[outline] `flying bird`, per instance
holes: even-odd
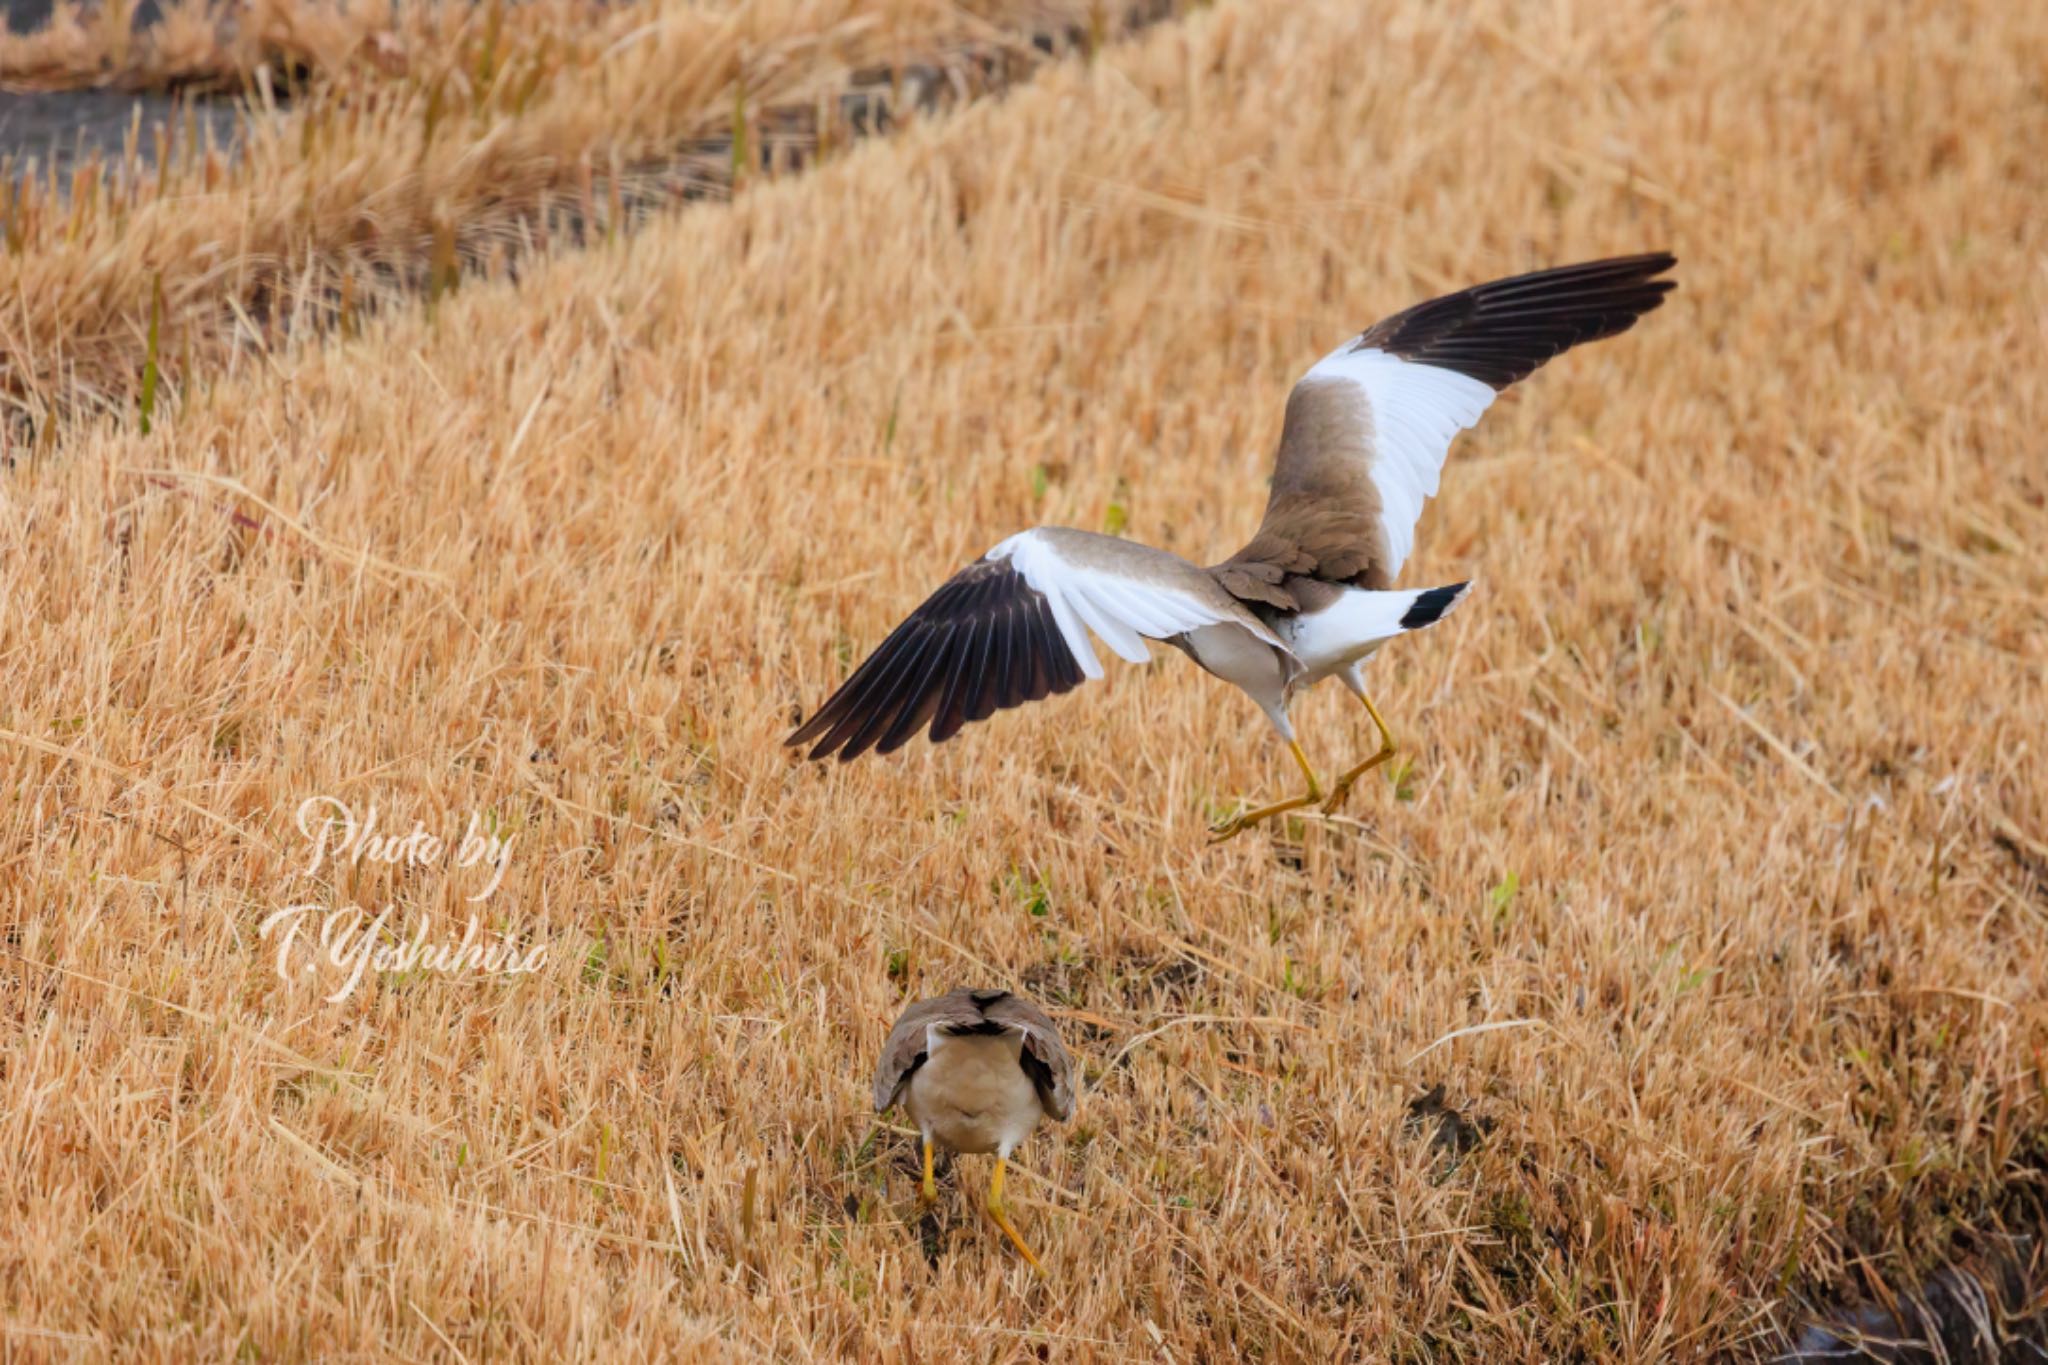
[[[1004,1174],[1009,1156],[1046,1115],[1062,1122],[1073,1112],[1072,1064],[1052,1022],[1032,1001],[1006,991],[963,988],[908,1006],[888,1035],[873,1080],[875,1112],[901,1104],[920,1130],[923,1160],[920,1201],[928,1206],[938,1198],[933,1169],[935,1144],[956,1153],[997,1155],[986,1210],[1035,1271],[1044,1269],[1010,1221],[1004,1199]]]
[[[1253,697],[1287,745],[1307,781],[1303,794],[1236,814],[1211,833],[1223,839],[1270,817],[1321,801],[1325,815],[1340,809],[1356,781],[1395,753],[1394,735],[1364,687],[1363,665],[1387,640],[1442,620],[1470,585],[1395,590],[1424,502],[1434,494],[1453,438],[1476,423],[1498,393],[1572,346],[1625,332],[1674,288],[1672,254],[1657,251],[1504,278],[1430,300],[1383,319],[1320,359],[1295,385],[1287,402],[1265,516],[1249,544],[1210,568],[1118,537],[1045,526],[1012,535],[953,576],[897,627],[787,742],[813,745],[811,759],[892,752],[926,726],[932,743],[947,741],[967,723],[1103,676],[1089,634],[1130,663],[1148,660],[1147,640],[1163,641]],[[1378,734],[1378,750],[1337,775],[1326,793],[1288,717],[1291,700],[1303,690],[1333,675],[1362,703]]]

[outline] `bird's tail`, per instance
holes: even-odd
[[[1286,637],[1292,651],[1313,669],[1333,660],[1355,660],[1398,635],[1434,624],[1448,614],[1470,588],[1468,582],[1441,587],[1392,591],[1351,589],[1325,609],[1296,616]]]
[[[1470,586],[1469,581],[1451,585],[1403,592],[1386,592],[1375,595],[1383,598],[1400,632],[1416,630],[1434,624],[1452,611],[1464,597]]]

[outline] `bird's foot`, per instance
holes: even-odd
[[[1043,1265],[1025,1242],[1008,1217],[1006,1207],[1000,1200],[991,1200],[987,1206],[987,1211],[1015,1248],[1024,1258],[1039,1277],[1044,1278],[1047,1273]]]
[[[1363,776],[1377,768],[1393,757],[1396,748],[1390,743],[1386,743],[1374,756],[1338,776],[1333,783],[1331,792],[1320,808],[1322,814],[1327,817],[1337,814],[1345,803],[1353,787]]]
[[[1322,794],[1319,788],[1312,787],[1305,795],[1255,809],[1242,811],[1209,831],[1211,844],[1220,843],[1270,818],[1303,808],[1321,799]]]
[[[1044,1277],[1046,1273],[1042,1264],[1024,1241],[1008,1217],[1004,1189],[1007,1158],[999,1156],[995,1166],[990,1189],[985,1206],[990,1216],[1040,1277]]]
[[[1250,826],[1250,822],[1246,820],[1244,811],[1230,817],[1220,824],[1209,828],[1209,842],[1216,843],[1226,841]]]

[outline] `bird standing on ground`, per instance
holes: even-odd
[[[894,1025],[884,1045],[874,1079],[874,1103],[878,1114],[900,1103],[921,1131],[923,1165],[920,1199],[928,1207],[937,1197],[933,1168],[935,1144],[957,1153],[997,1155],[986,1210],[1035,1271],[1044,1270],[1009,1219],[1003,1193],[1007,1158],[1046,1115],[1063,1122],[1072,1112],[1071,1061],[1052,1022],[1035,1003],[1006,991],[962,988],[909,1006]]]
[[[1435,495],[1451,441],[1477,421],[1498,393],[1568,348],[1625,331],[1672,290],[1673,255],[1652,253],[1553,269],[1495,281],[1421,303],[1375,324],[1316,363],[1290,392],[1264,519],[1248,545],[1207,569],[1165,551],[1076,529],[1041,527],[1012,536],[959,572],[903,621],[787,743],[815,742],[811,758],[892,752],[928,723],[932,742],[950,739],[963,725],[1103,675],[1089,632],[1130,663],[1147,661],[1146,639],[1164,641],[1252,696],[1288,745],[1308,784],[1304,794],[1237,814],[1212,833],[1224,839],[1264,819],[1320,801],[1325,815],[1339,810],[1355,782],[1396,752],[1392,732],[1364,688],[1363,663],[1392,637],[1436,623],[1459,602],[1468,584],[1393,591],[1425,499]],[[1294,695],[1332,675],[1360,700],[1379,734],[1378,750],[1338,775],[1326,795],[1288,716]]]

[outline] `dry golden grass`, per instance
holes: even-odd
[[[507,43],[544,36],[586,56],[602,51],[607,41],[642,26],[665,7],[646,3],[608,4],[600,0],[438,0],[394,6],[386,0],[167,0],[151,23],[137,29],[135,0],[114,0],[90,6],[58,0],[44,24],[29,32],[13,32],[0,19],[0,89],[50,90],[108,87],[142,90],[176,86],[240,89],[267,72],[279,80],[302,74],[336,80],[367,68],[388,75],[441,67],[450,45],[466,46],[487,29]],[[956,30],[976,17],[1004,20],[1031,13],[1057,24],[1090,19],[1107,24],[1116,0],[1035,0],[1024,4],[979,0],[944,5],[931,0],[885,0],[860,7],[887,27],[944,22]],[[666,11],[750,23],[750,10],[787,16],[791,8],[748,0],[672,0]]]
[[[448,43],[460,43],[485,23],[512,24],[516,31],[602,21],[602,9],[586,0],[513,6],[436,3],[393,5],[366,0],[170,0],[151,23],[137,29],[133,0],[87,6],[60,0],[42,25],[24,33],[0,27],[0,85],[18,90],[58,90],[101,87],[142,90],[174,86],[242,88],[262,71],[315,73],[335,78],[362,63],[390,73],[420,60],[434,61]]]
[[[855,132],[839,100],[859,73],[936,62],[928,77],[961,88],[1002,83],[1034,62],[1033,35],[1105,32],[1140,22],[1170,2],[1086,0],[774,0],[710,5],[671,0],[600,6],[586,0],[421,6],[392,21],[387,7],[278,2],[236,17],[237,46],[188,62],[256,75],[231,156],[193,119],[135,129],[121,153],[91,159],[64,178],[33,159],[0,166],[0,401],[43,440],[53,418],[82,406],[132,411],[141,389],[152,316],[157,316],[158,366],[174,384],[217,372],[230,349],[337,321],[352,326],[364,310],[397,294],[448,289],[466,263],[497,274],[549,239],[551,202],[575,221],[577,235],[615,235],[647,202],[725,191],[732,180],[844,145]],[[279,107],[278,49],[317,74],[293,101]],[[902,117],[918,102],[898,79],[872,97]],[[197,11],[177,8],[149,33],[204,28]]]
[[[1767,1353],[1803,1298],[1897,1286],[2041,1208],[2048,840],[2043,192],[2048,10],[1987,4],[1556,8],[1236,0],[901,140],[319,347],[281,348],[167,413],[153,438],[80,422],[0,483],[7,569],[0,647],[16,685],[0,722],[6,999],[0,1332],[21,1355],[1114,1359],[1682,1359]],[[1175,658],[892,759],[820,770],[779,747],[792,719],[953,566],[1033,521],[1099,526],[1117,503],[1135,536],[1197,556],[1227,553],[1254,525],[1286,383],[1346,331],[1425,292],[1528,266],[1660,245],[1680,253],[1682,291],[1634,332],[1546,369],[1457,447],[1407,581],[1479,580],[1470,605],[1374,665],[1412,768],[1360,795],[1358,816],[1204,845],[1205,817],[1289,773],[1253,708]],[[1036,1284],[974,1210],[986,1162],[956,1162],[935,1230],[915,1226],[911,1143],[866,1112],[872,1054],[903,1000],[968,980],[1021,985],[1055,1007],[1089,1074],[1077,1121],[1028,1145],[1012,1202],[1052,1273]],[[550,947],[548,971],[510,984],[385,977],[338,1005],[278,981],[258,924],[304,899],[459,919],[470,882],[444,869],[306,877],[294,810],[323,793],[443,832],[488,809],[520,840],[492,920]],[[1365,744],[1342,697],[1312,696],[1299,721],[1326,767]],[[1487,1132],[1455,1156],[1404,1120],[1432,1086]]]

